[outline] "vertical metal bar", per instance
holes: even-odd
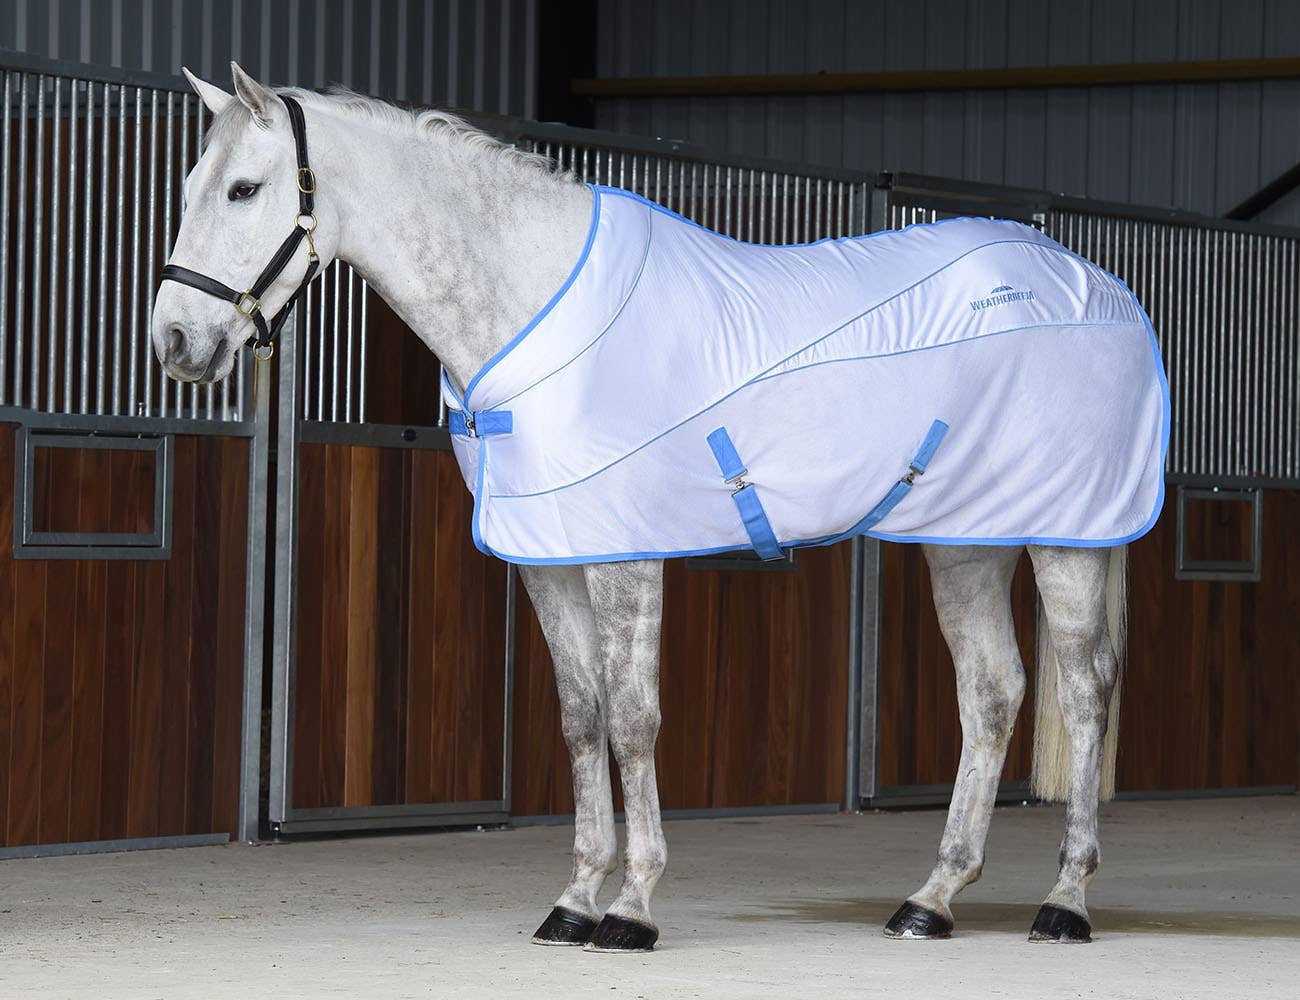
[[[331,394],[330,400],[331,408],[331,420],[337,422],[339,418],[340,384],[340,348],[341,344],[340,327],[340,307],[342,267],[337,260],[331,269],[333,301],[331,331],[332,345]]]
[[[365,423],[367,415],[367,375],[368,353],[367,349],[368,327],[368,286],[363,277],[360,284],[360,354],[359,421]],[[444,408],[440,383],[438,391],[440,410]],[[445,413],[440,419],[440,423],[445,422]]]
[[[512,757],[516,643],[515,628],[518,574],[514,565],[506,565],[505,621],[504,626],[505,638],[503,672],[503,737],[502,741],[503,763],[501,791],[504,811],[508,813],[511,808],[513,776]]]
[[[62,410],[71,414],[73,405],[74,373],[73,365],[76,292],[77,282],[75,272],[77,224],[78,217],[77,206],[77,98],[79,81],[72,79],[69,86],[69,106],[68,129],[66,235],[64,254],[67,260],[68,272],[64,287],[63,374]],[[51,408],[55,401],[51,398]]]
[[[141,264],[142,160],[142,144],[143,96],[141,88],[137,86],[135,92],[132,149],[131,287],[128,379],[126,412],[131,415],[139,415],[141,402],[138,390],[138,377],[141,355]]]
[[[145,278],[146,284],[146,302],[145,329],[146,342],[152,327],[152,285],[157,269],[157,251],[158,233],[157,228],[158,186],[158,134],[157,123],[159,108],[159,90],[153,89],[150,96],[149,135],[148,228]],[[146,346],[143,372],[143,393],[142,414],[148,416],[153,414],[153,377],[154,367],[151,353]]]
[[[245,841],[257,840],[258,833],[261,749],[263,646],[265,618],[265,585],[267,549],[267,519],[270,437],[271,363],[257,362],[254,374],[252,415],[253,434],[250,446],[245,598],[245,628],[238,824],[238,836]]]
[[[169,91],[166,98],[165,145],[164,192],[163,215],[164,260],[169,259],[174,245],[173,208],[178,196],[174,191],[174,187],[180,187],[174,182],[175,172],[175,93]],[[170,390],[169,379],[160,368],[158,372],[159,386],[158,413],[166,416],[168,410]],[[182,108],[186,101],[182,96]]]
[[[19,328],[16,321],[10,326],[8,310],[9,234],[11,165],[12,71],[0,70],[4,84],[0,92],[0,116],[0,176],[0,406],[8,403],[8,350],[6,338],[2,334],[2,330]]]
[[[326,374],[326,285],[331,275],[327,272],[323,274],[318,284],[320,290],[319,303],[319,311],[317,329],[318,335],[316,385],[316,415],[315,419],[319,421],[324,419],[324,389]]]
[[[345,381],[344,420],[350,422],[353,418],[353,380],[354,346],[353,328],[354,320],[354,274],[351,265],[347,265],[347,287],[346,310],[347,333],[345,357],[346,368]]]
[[[304,299],[303,341],[301,354],[302,364],[302,376],[301,409],[298,413],[298,419],[309,419],[311,414],[312,343],[311,339],[316,313],[315,301],[322,289],[325,278],[322,274],[308,289]]]
[[[46,338],[46,388],[43,407],[50,412],[57,409],[57,378],[59,367],[59,337],[58,322],[60,291],[59,287],[61,198],[62,176],[62,77],[54,78],[51,130],[49,245],[49,259],[48,324]]]
[[[116,191],[114,257],[114,288],[112,374],[113,396],[111,410],[112,414],[120,414],[123,388],[124,285],[125,279],[124,254],[126,185],[125,181],[126,161],[126,132],[127,110],[125,85],[119,85],[118,90],[117,154],[115,183]]]
[[[277,459],[275,499],[274,578],[272,619],[270,756],[268,818],[273,824],[285,820],[291,807],[293,743],[292,739],[296,628],[298,481],[298,431],[301,413],[306,414],[308,405],[298,394],[308,383],[297,378],[298,341],[296,315],[285,328],[295,335],[283,338],[279,348]],[[268,366],[255,364],[258,369]]]
[[[96,330],[95,414],[104,414],[106,398],[106,369],[108,321],[108,303],[109,215],[110,106],[109,86],[106,82],[102,88],[102,108],[100,146],[100,179],[98,196],[99,220]]]
[[[31,257],[31,316],[28,324],[31,340],[29,367],[28,406],[33,409],[41,409],[40,378],[41,362],[40,358],[42,281],[46,255],[43,247],[44,227],[44,167],[45,157],[44,144],[46,111],[45,104],[46,77],[36,76],[37,91],[34,160],[34,188]],[[15,334],[20,339],[26,335],[21,328]]]

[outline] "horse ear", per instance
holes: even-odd
[[[181,70],[206,107],[215,115],[225,109],[233,99],[233,95],[227,93],[216,86],[203,80],[195,75],[184,66]]]
[[[270,124],[275,97],[272,91],[249,76],[236,62],[232,61],[231,67],[236,96],[252,113],[256,121],[263,125]]]

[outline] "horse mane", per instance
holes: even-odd
[[[523,150],[500,140],[452,113],[426,108],[411,109],[386,101],[361,94],[343,86],[334,86],[323,92],[294,88],[275,88],[275,94],[292,96],[305,106],[341,111],[397,135],[438,136],[469,150],[481,153],[514,166],[554,176],[560,173],[553,161],[542,155]],[[205,137],[205,145],[229,130],[245,127],[253,118],[252,113],[236,99],[213,119]]]

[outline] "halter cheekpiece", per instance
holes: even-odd
[[[257,331],[253,349],[263,357],[269,357],[273,342],[287,318],[291,308],[318,272],[320,264],[312,235],[316,227],[314,211],[315,175],[309,165],[303,111],[293,96],[281,95],[288,112],[296,149],[297,165],[295,180],[299,195],[299,208],[292,233],[285,239],[251,286],[246,291],[238,291],[211,277],[178,265],[168,264],[163,267],[161,277],[163,281],[171,280],[193,287],[231,303],[239,313],[253,321]],[[306,274],[295,292],[268,323],[262,312],[261,297],[286,267],[304,237],[307,241],[309,254]]]

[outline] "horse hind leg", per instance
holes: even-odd
[[[581,946],[591,938],[601,920],[596,898],[608,874],[615,869],[617,847],[607,751],[606,711],[596,629],[581,566],[520,567],[520,572],[535,609],[552,656],[561,708],[563,733],[571,758],[575,813],[575,833],[572,871],[568,884],[532,939],[536,944]]]
[[[962,735],[961,756],[937,861],[928,881],[899,908],[884,928],[886,936],[897,938],[948,938],[954,926],[949,903],[960,890],[978,879],[982,871],[986,837],[1010,738],[1026,685],[1012,620],[1010,586],[1021,551],[1020,547],[926,546],[936,612],[955,664]]]
[[[1033,786],[1041,798],[1066,799],[1066,830],[1060,848],[1058,881],[1040,909],[1030,933],[1030,941],[1087,942],[1092,937],[1085,901],[1085,888],[1099,867],[1098,804],[1113,782],[1113,752],[1118,720],[1109,716],[1118,707],[1111,697],[1118,692],[1119,658],[1123,648],[1124,549],[1043,547],[1029,546],[1055,664],[1054,678],[1050,656],[1040,653],[1039,697],[1036,724]],[[1103,780],[1104,767],[1111,768],[1111,780]],[[1051,699],[1051,682],[1055,681],[1056,699]]]

